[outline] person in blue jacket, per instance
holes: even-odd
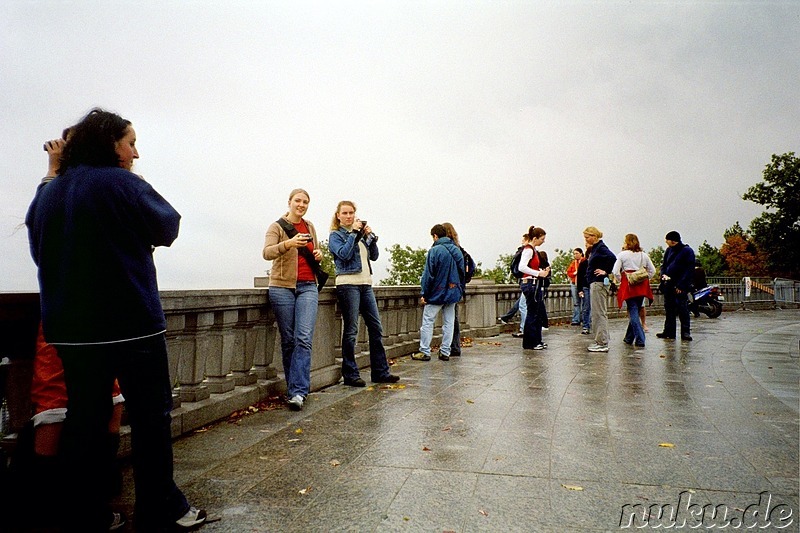
[[[70,130],[70,138],[64,147],[57,180],[39,188],[26,216],[31,254],[38,268],[43,331],[47,341],[56,347],[63,364],[68,400],[62,443],[67,475],[64,491],[68,511],[63,518],[65,531],[108,531],[111,513],[105,481],[112,466],[107,449],[109,419],[112,413],[111,390],[116,376],[124,393],[130,423],[136,498],[135,504],[136,526],[139,531],[196,527],[206,520],[206,512],[190,506],[174,482],[171,431],[172,383],[169,378],[165,320],[157,285],[153,253],[156,246],[169,246],[178,236],[180,214],[142,178],[130,171],[138,155],[135,132],[129,120],[101,109],[94,109]]]
[[[420,303],[424,305],[422,324],[420,330],[420,342],[419,351],[411,355],[412,360],[429,361],[431,352],[430,346],[433,335],[434,322],[438,313],[442,311],[443,323],[442,327],[443,337],[441,342],[439,360],[449,361],[454,328],[455,306],[463,296],[464,260],[462,252],[447,235],[444,225],[436,224],[431,229],[433,243],[426,256],[426,260],[421,282],[421,294]]]
[[[339,202],[332,221],[328,245],[334,259],[336,274],[336,291],[343,322],[342,347],[342,375],[345,385],[356,387],[363,387],[367,384],[360,376],[360,372],[355,360],[355,350],[359,313],[363,317],[368,331],[371,374],[371,382],[376,383],[396,383],[400,377],[391,374],[382,340],[382,326],[376,301],[372,286],[372,267],[370,261],[378,260],[379,252],[377,244],[378,237],[367,224],[356,217],[356,206],[352,201],[344,200]]]
[[[665,322],[662,332],[656,334],[657,338],[668,339],[676,339],[676,316],[680,320],[681,328],[681,340],[686,341],[691,341],[690,320],[690,313],[688,307],[688,294],[691,293],[694,273],[695,253],[688,245],[682,243],[680,234],[676,231],[671,231],[665,235],[665,241],[668,247],[664,255],[661,270],[661,278],[660,289],[664,297],[665,315]]]

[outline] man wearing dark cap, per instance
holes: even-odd
[[[689,246],[681,242],[681,235],[676,231],[671,231],[665,235],[665,241],[668,247],[664,255],[661,271],[661,278],[660,289],[664,297],[665,314],[666,316],[663,331],[655,336],[664,339],[676,339],[676,315],[681,322],[681,339],[685,341],[691,341],[690,322],[690,315],[688,307],[688,295],[692,289],[695,260],[695,253]]]

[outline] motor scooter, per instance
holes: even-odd
[[[723,307],[721,302],[725,299],[721,294],[719,286],[715,285],[710,285],[692,293],[692,297],[689,303],[689,310],[693,313],[695,317],[699,317],[701,312],[705,314],[710,318],[716,318],[721,315]]]

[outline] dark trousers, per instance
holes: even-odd
[[[461,354],[460,320],[458,310],[459,304],[457,303],[455,307],[454,323],[453,336],[450,349],[450,356],[460,356]]]
[[[681,337],[687,337],[691,335],[690,330],[690,313],[688,307],[688,301],[686,292],[677,293],[674,288],[667,288],[664,293],[665,319],[663,333],[668,336],[676,337],[676,316],[679,320],[681,325]]]
[[[522,284],[522,291],[526,298],[527,314],[523,332],[523,349],[531,349],[542,342],[542,336],[541,331],[544,317],[543,292],[539,283],[534,281]]]
[[[135,509],[137,528],[160,527],[175,521],[190,509],[187,501],[174,482],[171,427],[172,389],[169,377],[166,342],[164,334],[133,341],[91,346],[57,346],[63,362],[68,398],[68,408],[62,440],[68,482],[72,489],[65,491],[68,512],[66,527],[68,531],[107,531],[110,519],[108,480],[113,465],[108,452],[108,425],[112,410],[111,394],[114,377],[118,379],[124,396],[131,429],[132,458],[136,496]],[[75,490],[78,484],[86,489]]]

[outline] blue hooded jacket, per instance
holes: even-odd
[[[427,254],[425,266],[421,281],[421,293],[427,303],[438,305],[457,303],[463,297],[464,261],[463,255],[457,246],[447,237],[439,237],[433,244]]]

